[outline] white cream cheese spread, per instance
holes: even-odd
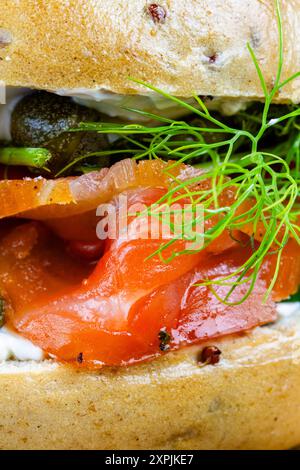
[[[80,104],[97,110],[111,117],[117,117],[130,120],[143,121],[148,119],[134,112],[128,111],[128,108],[140,110],[170,118],[176,118],[185,115],[188,111],[179,105],[159,94],[154,92],[149,93],[146,95],[121,95],[101,89],[89,89],[80,88],[76,89],[62,89],[57,91],[58,95],[72,97],[74,101]],[[217,98],[207,100],[206,104],[209,109],[219,111],[223,114],[228,115],[232,115],[241,110],[246,108],[247,104],[245,100]],[[197,106],[195,99],[191,98],[185,101]]]
[[[0,361],[14,360],[25,361],[42,361],[44,358],[44,354],[42,350],[38,347],[32,344],[31,342],[5,327],[0,329]]]
[[[92,108],[110,117],[140,122],[144,122],[150,119],[128,110],[128,108],[141,110],[169,118],[178,118],[186,114],[186,110],[170,100],[154,92],[148,95],[121,95],[101,89],[90,90],[90,89],[79,88],[77,89],[66,89],[56,90],[58,95],[70,97],[76,102],[84,106]],[[11,141],[11,135],[10,128],[11,124],[11,116],[15,106],[25,95],[33,91],[25,88],[20,88],[8,87],[6,91],[6,104],[0,105],[0,141]],[[232,115],[243,109],[247,106],[247,102],[242,100],[232,99],[215,98],[206,102],[208,109],[220,111],[224,115]],[[197,104],[190,99],[191,104]]]

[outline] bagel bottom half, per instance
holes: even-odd
[[[197,355],[203,346],[185,348],[175,353],[171,353],[158,360],[129,368],[104,369],[98,372],[85,372],[51,362],[31,363],[8,362],[0,364],[0,449],[9,449],[183,449],[288,449],[300,444],[300,317],[299,313],[283,319],[274,325],[255,329],[249,333],[212,342],[222,350],[222,359],[218,365],[201,367],[197,363]]]

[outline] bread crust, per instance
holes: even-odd
[[[5,363],[0,366],[0,449],[225,449],[287,449],[300,444],[300,313],[271,327],[256,328],[253,332],[213,342],[222,350],[222,360],[217,366],[198,367],[196,358],[202,346],[183,349],[176,353],[171,353],[156,361],[128,368],[104,369],[99,372],[80,372],[68,367],[49,362],[30,364]]]
[[[166,19],[161,22],[155,21],[147,9],[152,2],[145,0],[131,0],[127,2],[113,0],[1,0],[0,19],[0,58],[0,79],[10,85],[53,90],[86,88],[92,90],[101,89],[123,94],[140,92],[147,93],[146,89],[133,84],[127,77],[140,79],[177,95],[187,97],[193,94],[250,99],[262,99],[263,95],[261,86],[246,44],[251,44],[263,70],[267,85],[270,89],[275,81],[278,59],[278,31],[274,0],[217,0],[210,2],[203,0],[162,0],[158,2],[166,10]],[[284,30],[284,64],[282,81],[300,70],[299,32],[300,28],[300,0],[281,0],[281,6]],[[277,101],[300,101],[300,78],[279,91]]]

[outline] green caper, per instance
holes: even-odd
[[[52,158],[49,164],[50,169],[54,172],[59,170],[71,161],[86,154],[103,150],[108,148],[108,141],[106,135],[101,135],[96,132],[68,132],[68,130],[77,128],[81,122],[99,122],[102,118],[101,114],[96,111],[77,104],[69,98],[60,96],[42,91],[38,91],[24,97],[17,105],[12,113],[11,132],[13,144],[17,146],[28,147],[43,147],[49,150],[52,154]],[[108,157],[100,161],[106,167],[109,163]]]

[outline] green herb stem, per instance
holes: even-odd
[[[0,164],[14,166],[23,166],[40,169],[46,167],[47,163],[51,158],[51,153],[47,149],[41,148],[28,148],[8,147],[0,148]]]

